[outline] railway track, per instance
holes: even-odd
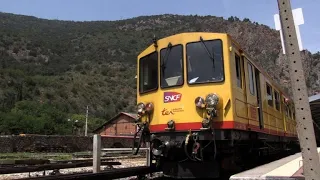
[[[112,179],[116,179],[129,177],[134,176],[140,176],[156,172],[160,171],[155,168],[156,167],[140,166],[141,167],[136,167],[124,168],[107,170],[97,173],[80,173],[72,174],[54,175],[38,177],[24,178],[20,180],[25,180],[29,179],[31,180],[35,179],[40,180],[44,180],[63,179],[74,179],[85,180],[101,178]]]
[[[9,174],[18,173],[33,172],[51,170],[63,169],[74,168],[85,167],[92,166],[92,161],[90,162],[86,161],[88,162],[69,163],[68,163],[48,164],[32,166],[11,167],[8,167],[0,168],[0,174]],[[101,164],[102,165],[106,166],[121,165],[121,163],[117,162],[110,162],[102,161]]]
[[[16,160],[15,163],[11,165],[3,163],[0,166],[0,174],[29,173],[29,177],[25,177],[21,179],[89,179],[96,178],[117,179],[121,179],[126,180],[135,178],[127,178],[134,176],[140,176],[158,171],[152,167],[142,166],[142,164],[137,165],[140,167],[128,167],[124,166],[119,162],[115,162],[119,157],[115,156],[113,157],[109,157],[101,158],[101,166],[107,166],[102,172],[94,174],[91,170],[93,169],[88,166],[92,166],[92,158],[86,159],[77,159],[58,161],[51,161],[48,164],[47,160],[41,160],[38,162],[34,160],[29,161],[25,160]],[[288,154],[278,154],[275,156],[270,156],[267,158],[260,159],[253,164],[250,168],[261,165],[280,158]],[[87,170],[83,170],[76,172],[66,172],[66,174],[58,170],[67,169],[78,168],[80,167],[89,167]],[[239,172],[226,172],[221,179],[226,180],[232,175]],[[37,173],[38,177],[30,177],[30,172],[38,172],[43,170],[43,173],[38,174]],[[148,177],[148,179],[168,179],[168,178],[156,176],[157,177]],[[121,165],[121,168],[113,169],[114,164],[116,166]],[[34,165],[37,163],[45,163],[41,164]],[[126,157],[126,159],[131,159],[130,157]],[[50,170],[53,173],[49,173]]]
[[[0,179],[12,179],[12,178],[16,179],[35,177],[41,177],[54,175],[57,179],[57,175],[63,175],[73,174],[76,176],[88,173],[92,173],[92,163],[93,161],[92,156],[81,156],[81,155],[74,159],[64,160],[35,159],[30,159],[8,160],[0,160]],[[129,160],[138,159],[133,162],[140,161],[144,159],[142,155],[134,156],[127,152],[121,152],[117,153],[106,153],[101,159],[101,167],[104,170],[114,169],[116,165],[118,169],[119,168],[127,168],[133,165],[128,164]],[[144,164],[139,163],[134,166],[143,166]]]

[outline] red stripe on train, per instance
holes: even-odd
[[[297,136],[289,133],[286,133],[282,131],[278,131],[266,128],[260,129],[260,127],[255,125],[242,123],[233,121],[220,121],[218,122],[214,122],[213,127],[216,129],[230,129],[247,130],[264,133],[274,135],[295,137]],[[201,122],[194,122],[190,123],[176,123],[175,126],[175,130],[178,131],[198,130],[202,127]],[[159,124],[157,125],[150,125],[150,131],[153,132],[163,132],[167,126],[167,124]]]

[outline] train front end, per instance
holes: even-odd
[[[223,138],[220,130],[225,130],[231,127],[232,114],[231,103],[226,107],[227,103],[231,98],[231,91],[229,65],[227,60],[229,56],[228,37],[226,34],[212,33],[182,33],[157,40],[139,55],[137,61],[137,112],[140,118],[138,123],[142,130],[140,138],[150,142],[152,157],[158,166],[162,168],[165,175],[173,177],[219,177],[219,158],[217,148],[217,141]]]

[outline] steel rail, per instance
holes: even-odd
[[[143,175],[152,173],[161,171],[152,166],[151,167],[147,166],[141,166],[139,167],[133,167],[127,168],[113,169],[96,173],[80,173],[72,174],[56,175],[44,176],[40,177],[22,178],[22,180],[30,179],[31,180],[35,179],[39,180],[68,179],[72,179],[85,180],[101,178],[110,179],[124,178],[126,177]]]
[[[122,152],[132,151],[132,148],[102,148],[101,151],[124,151]],[[140,148],[140,150],[147,150],[150,148]]]
[[[62,169],[75,168],[92,166],[92,161],[90,162],[73,163],[67,164],[63,163],[55,164],[50,164],[34,166],[15,167],[6,167],[0,168],[0,174],[7,174],[20,173],[24,173],[40,171],[51,170],[58,169]],[[106,162],[102,161],[101,164],[104,165],[121,165],[121,163],[119,162]]]
[[[92,162],[93,159],[91,158],[87,158],[89,159],[79,159],[63,160],[52,160],[51,159],[50,164],[56,164],[60,163],[58,164],[71,163],[79,163],[88,162]],[[108,157],[106,158],[101,158],[101,161],[111,161],[116,159],[112,157],[113,158],[108,158]]]

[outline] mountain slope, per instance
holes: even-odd
[[[222,32],[227,32],[244,47],[257,63],[261,66],[278,82],[287,87],[291,86],[288,71],[288,62],[282,54],[279,33],[264,25],[260,25],[247,19],[241,21],[235,17],[231,17],[227,20],[219,17],[209,16],[202,17],[198,16],[161,15],[153,16],[143,16],[125,20],[115,21],[76,22],[39,19],[34,17],[0,13],[0,86],[0,111],[9,112],[21,101],[39,102],[53,104],[63,112],[77,114],[85,112],[85,106],[90,105],[90,115],[105,118],[109,118],[119,111],[134,111],[135,103],[135,92],[136,86],[134,77],[136,73],[135,64],[137,54],[151,43],[154,35],[159,38],[181,32],[201,31]],[[309,96],[320,89],[320,53],[312,54],[307,51],[303,51],[302,56],[306,73]]]

